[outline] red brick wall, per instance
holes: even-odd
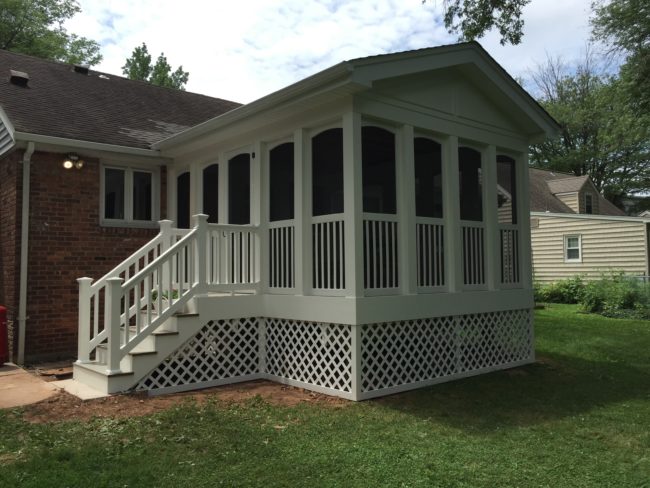
[[[22,166],[20,162],[24,151],[14,151],[0,159],[0,304],[8,308],[9,344],[15,346],[14,335],[14,328],[17,324],[18,300],[19,268],[20,211],[21,205]],[[10,357],[12,351],[17,351],[15,347],[10,347]]]
[[[157,234],[157,229],[100,227],[100,165],[98,160],[84,157],[84,168],[67,170],[62,167],[63,154],[35,152],[32,158],[31,174],[28,285],[28,315],[25,351],[25,362],[61,357],[76,357],[78,291],[77,278],[87,276],[95,279],[99,278]],[[163,169],[161,176],[161,215],[165,216],[165,173]]]

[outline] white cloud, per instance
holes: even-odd
[[[242,102],[251,101],[346,59],[450,43],[456,38],[447,33],[441,23],[441,0],[430,0],[424,4],[419,0],[251,0],[240,2],[186,0],[182,2],[159,0],[80,0],[82,11],[65,25],[72,32],[98,40],[102,45],[104,60],[97,68],[115,74],[121,74],[121,67],[134,48],[145,41],[153,57],[163,51],[172,67],[180,65],[191,74],[187,90]],[[490,33],[480,42],[512,75],[521,76],[545,58],[547,52],[552,55],[564,54],[567,59],[577,57],[586,44],[589,35],[588,20],[590,0],[533,0],[525,11],[525,41],[519,46],[500,47],[497,33]]]

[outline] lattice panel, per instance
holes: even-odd
[[[150,390],[243,376],[259,372],[259,327],[257,318],[245,318],[241,319],[210,321],[194,336],[138,383],[136,390]]]
[[[458,316],[453,316],[378,324],[368,324],[361,327],[361,391],[365,392],[387,388],[443,377],[451,379],[457,374],[489,367],[503,366],[530,358],[532,353],[532,323],[529,309]]]
[[[532,328],[530,310],[512,310],[508,311],[460,316],[458,334],[460,355],[459,360],[459,372],[469,371],[511,363],[528,359],[532,352]]]
[[[361,378],[361,391],[370,391],[449,375],[455,371],[454,317],[435,318],[377,324],[367,324],[362,326],[361,353],[362,357]]]
[[[326,324],[278,319],[266,319],[266,372],[272,375],[350,393],[352,386],[352,369],[351,325]]]

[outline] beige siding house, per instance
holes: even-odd
[[[566,174],[530,168],[531,210],[531,236],[534,279],[540,282],[551,282],[581,274],[586,279],[595,279],[605,272],[622,271],[629,275],[650,276],[650,217],[629,217],[600,195],[587,176],[576,177]]]

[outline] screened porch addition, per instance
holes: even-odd
[[[344,296],[420,294],[522,287],[521,238],[517,201],[521,177],[516,160],[518,156],[486,146],[421,132],[409,127],[382,127],[368,123],[357,127],[359,146],[346,149],[344,127],[333,127],[310,132],[298,130],[292,139],[269,145],[257,154],[251,150],[230,155],[222,160],[176,175],[176,219],[180,228],[189,227],[191,211],[206,213],[211,229],[245,227],[253,236],[259,253],[254,263],[240,262],[219,264],[253,272],[260,278],[258,291],[273,294]],[[243,260],[253,240],[235,244],[228,258]],[[346,151],[357,157],[360,164],[346,164]],[[189,184],[198,179],[201,186]]]

